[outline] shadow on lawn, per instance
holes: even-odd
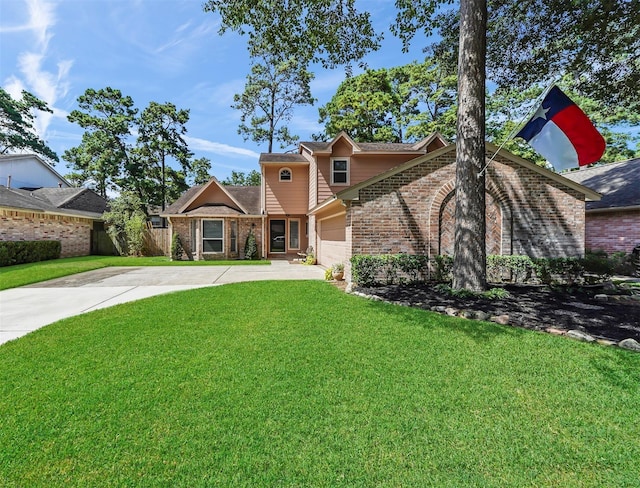
[[[625,351],[617,349],[612,349],[602,350],[603,354],[598,355],[591,360],[593,367],[609,385],[630,393],[638,390],[638,376],[637,372],[640,371],[640,356],[637,352]]]
[[[369,306],[375,307],[376,311],[381,312],[393,317],[398,325],[417,326],[424,328],[437,328],[449,330],[457,330],[461,332],[478,343],[487,343],[500,336],[509,336],[514,337],[522,335],[526,332],[522,329],[499,325],[493,323],[448,316],[435,312],[375,301],[370,301]],[[420,319],[423,317],[428,317],[428,320]]]

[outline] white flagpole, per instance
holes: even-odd
[[[517,132],[521,127],[524,122],[529,120],[535,113],[538,109],[541,102],[546,96],[556,83],[556,80],[553,80],[535,101],[532,107],[529,112],[524,115],[518,123],[501,144],[485,165],[482,170],[478,173],[477,178],[480,178],[486,171],[489,165],[494,159],[507,142],[512,139]]]

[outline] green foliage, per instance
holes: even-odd
[[[258,252],[257,243],[255,235],[251,229],[246,239],[244,251],[245,259],[248,260],[254,260],[258,259]]]
[[[452,279],[453,257],[446,255],[436,255],[433,261],[433,272],[432,279],[437,282],[451,282]]]
[[[132,97],[122,95],[120,90],[108,87],[100,90],[88,89],[78,99],[79,109],[72,111],[68,118],[70,122],[76,123],[85,130],[80,145],[65,151],[63,158],[69,162],[76,180],[91,184],[99,194],[106,198],[108,191],[132,191],[140,195],[144,204],[161,206],[174,200],[189,186],[187,180],[192,179],[208,181],[209,161],[204,157],[192,163],[191,159],[193,155],[189,150],[184,138],[190,111],[176,108],[175,104],[151,102],[139,116]]]
[[[261,174],[256,170],[252,170],[247,173],[232,170],[231,175],[220,183],[227,186],[261,186]]]
[[[25,150],[39,154],[52,163],[59,161],[57,154],[36,134],[34,128],[35,112],[44,112],[53,113],[46,103],[23,89],[21,98],[17,100],[13,99],[10,94],[0,87],[0,155],[10,151],[18,151]]]
[[[455,108],[456,76],[446,74],[431,58],[422,63],[414,63],[389,69],[368,70],[360,75],[348,78],[340,84],[336,93],[328,103],[319,109],[320,122],[325,124],[325,137],[333,137],[341,131],[345,131],[358,142],[395,142],[414,141],[425,137],[436,131],[451,139],[455,134]]]
[[[52,240],[43,240],[41,241],[0,241],[0,267],[9,266],[55,259],[60,258],[61,248],[61,242]]]
[[[132,192],[122,192],[118,197],[110,201],[110,210],[104,213],[103,217],[107,226],[107,232],[112,239],[118,251],[122,255],[127,255],[138,256],[142,254],[144,239],[144,234],[146,231],[146,215],[143,209],[142,201],[138,195]]]
[[[179,234],[174,232],[172,236],[171,249],[171,258],[176,261],[181,259],[184,252],[184,247],[183,249],[182,241]]]
[[[251,72],[248,76],[243,94],[235,94],[233,108],[241,110],[241,123],[237,132],[243,136],[245,141],[249,139],[257,143],[267,142],[268,146],[267,152],[273,152],[273,141],[280,142],[280,147],[284,149],[296,143],[299,138],[291,133],[285,123],[291,119],[293,107],[297,105],[312,105],[314,101],[310,89],[310,83],[314,75],[307,70],[304,63],[296,56],[284,57],[277,54],[264,53],[260,57],[260,61],[253,60]]]
[[[326,268],[324,276],[325,280],[330,281],[333,279],[333,272],[332,268]]]
[[[538,264],[533,260],[527,256],[519,255],[487,255],[487,277],[489,281],[496,282],[511,282],[524,283],[529,281],[535,277],[538,272]]]
[[[393,255],[356,255],[351,258],[351,270],[352,280],[360,286],[370,286],[382,283],[392,284],[396,283],[415,282],[426,276],[428,265],[428,257],[420,255],[410,255],[402,253]]]
[[[455,289],[444,283],[436,284],[434,288],[441,293],[445,293],[454,297],[463,298],[485,298],[491,300],[499,300],[508,298],[511,296],[509,292],[502,288],[494,288],[481,292],[475,292],[471,290],[463,289]]]

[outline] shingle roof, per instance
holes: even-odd
[[[171,205],[167,206],[164,212],[162,212],[163,215],[168,214],[178,214],[181,208],[188,202],[201,190],[204,185],[197,185],[192,187],[187,190],[174,202]]]
[[[562,174],[566,178],[592,189],[602,194],[602,200],[587,202],[586,210],[640,206],[640,157],[629,160],[590,167]]]
[[[268,162],[277,163],[308,163],[308,161],[305,157],[300,154],[296,153],[260,153],[259,163],[270,163]]]
[[[407,152],[424,153],[424,150],[416,150],[413,143],[402,143],[361,142],[357,143],[362,152]],[[302,142],[301,145],[313,152],[319,152],[328,151],[333,141],[328,142]]]
[[[69,197],[70,193],[66,190],[77,190],[72,194],[76,197],[84,194],[90,190],[83,189],[53,188],[42,189],[33,191],[26,190],[12,189],[0,186],[0,206],[29,210],[40,212],[48,212],[93,218],[101,218],[104,209],[96,210],[94,202],[86,208],[81,206],[69,207],[65,207],[64,204],[69,202],[74,197]]]
[[[250,215],[258,215],[261,211],[261,190],[260,186],[227,186],[225,188],[232,197],[235,198]]]

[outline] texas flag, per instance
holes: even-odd
[[[516,135],[526,140],[535,150],[549,161],[557,171],[564,170],[593,163],[599,160],[605,151],[606,144],[604,139],[581,109],[558,88],[554,86],[545,97],[534,115]]]

